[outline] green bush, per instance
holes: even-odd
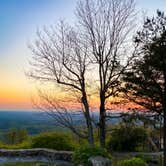
[[[104,149],[104,150],[97,147],[90,147],[86,146],[88,147],[82,147],[78,149],[74,152],[73,159],[74,164],[77,165],[82,164],[84,166],[88,166],[88,159],[92,156],[101,156],[109,158],[111,158],[111,157],[108,152]]]
[[[107,146],[108,150],[119,151],[142,151],[144,150],[144,146],[147,141],[148,137],[147,131],[144,128],[140,127],[135,127],[122,125],[117,128],[111,133],[111,136],[107,143]]]
[[[122,161],[118,163],[118,166],[148,166],[146,162],[143,160],[139,158],[135,158],[135,157],[131,159],[127,159]]]
[[[71,137],[69,135],[61,133],[46,133],[38,135],[33,138],[32,139],[32,148],[46,148],[58,150],[73,150],[74,148],[73,144],[71,140]]]

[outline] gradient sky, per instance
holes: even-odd
[[[50,25],[57,22],[60,19],[64,19],[70,23],[74,21],[74,16],[73,12],[76,4],[76,0],[0,0],[0,109],[22,109],[31,107],[31,97],[35,94],[36,84],[26,78],[24,72],[28,70],[28,61],[31,57],[31,53],[27,47],[27,44],[35,39],[35,35],[37,28],[41,28],[45,25]],[[159,9],[166,12],[166,0],[136,0],[138,10],[142,10],[146,11],[149,15],[153,15],[157,9]]]

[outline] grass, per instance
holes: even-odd
[[[116,157],[118,156],[114,157],[116,156],[112,156],[112,162],[113,166],[117,166],[119,162],[127,159],[131,159],[133,157],[137,157],[142,159],[147,162],[147,161],[155,158],[159,160],[159,165],[155,165],[158,166],[163,166],[162,161],[164,160],[160,157],[162,156],[150,156],[140,155],[137,155],[133,156],[122,156]]]
[[[27,149],[31,148],[31,142],[29,141],[24,141],[24,142],[17,144],[12,144],[14,145],[7,144],[0,142],[0,149]]]

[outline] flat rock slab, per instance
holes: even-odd
[[[88,161],[89,161],[89,165],[92,166],[112,166],[111,161],[107,158],[105,158],[101,156],[96,156],[94,157],[90,157]]]
[[[0,149],[0,157],[4,156],[7,157],[17,157],[15,156],[24,157],[28,157],[26,156],[30,157],[43,156],[51,158],[54,158],[56,160],[71,161],[72,159],[73,152],[67,151],[59,151],[41,148],[36,148],[38,149],[28,149],[12,150]]]

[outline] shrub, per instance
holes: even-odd
[[[71,140],[71,137],[69,135],[61,133],[46,133],[38,135],[33,138],[32,139],[32,148],[46,148],[58,150],[73,150],[74,148],[73,144]]]
[[[88,166],[88,159],[92,156],[101,156],[109,158],[111,158],[111,157],[108,152],[104,149],[104,150],[97,147],[93,147],[93,148],[88,146],[86,147],[82,147],[78,149],[74,152],[73,159],[74,164],[78,165],[81,164],[84,166]]]
[[[118,166],[148,166],[146,162],[143,160],[139,158],[135,158],[135,157],[131,159],[127,159],[122,161],[118,163]]]
[[[147,132],[144,128],[140,127],[136,127],[128,126],[121,125],[121,126],[115,129],[112,133],[110,138],[107,143],[107,147],[109,150],[118,151],[140,151],[144,149],[144,146],[147,141],[148,136]]]

